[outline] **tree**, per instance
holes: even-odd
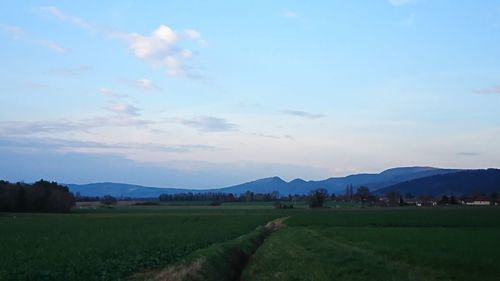
[[[392,191],[386,195],[388,199],[388,203],[390,206],[394,206],[398,205],[399,201],[399,193]]]
[[[497,192],[493,192],[490,197],[491,199],[490,201],[491,205],[495,205],[497,202],[499,198],[499,196]]]
[[[101,198],[101,203],[108,206],[112,205],[116,205],[117,203],[117,199],[110,195],[106,195]]]
[[[326,199],[328,196],[328,192],[327,190],[323,188],[318,188],[320,189],[313,190],[309,192],[308,200],[310,209],[311,208],[319,208],[323,207],[323,204]]]
[[[361,186],[357,189],[356,194],[356,198],[357,196],[360,200],[360,201],[364,203],[368,198],[370,196],[370,192],[368,187],[364,186]]]
[[[441,199],[438,203],[439,204],[444,205],[448,205],[450,202],[449,197],[445,195],[443,195]]]
[[[70,193],[67,187],[60,185],[55,182],[41,180],[32,184],[18,183],[14,184],[4,181],[0,181],[0,211],[33,212],[69,212],[74,205],[75,199],[72,193]]]
[[[439,204],[448,205],[449,202],[450,204],[450,198],[447,197],[449,196],[443,195],[443,198],[442,196],[440,201],[439,199]]]
[[[399,197],[399,205],[401,206],[405,206],[406,204],[406,203],[403,196],[401,194]]]
[[[246,202],[250,202],[254,200],[254,193],[250,191],[246,191],[244,194],[244,198]]]
[[[352,200],[353,192],[353,188],[352,184],[346,186],[346,193],[345,195],[347,200],[350,201]]]

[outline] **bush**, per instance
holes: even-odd
[[[310,208],[319,208],[323,207],[323,204],[326,199],[328,196],[328,192],[327,190],[323,188],[318,188],[320,189],[313,190],[309,192],[308,202]]]

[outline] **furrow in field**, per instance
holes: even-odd
[[[130,278],[135,281],[141,280],[160,281],[196,281],[200,280],[207,281],[213,280],[222,281],[233,281],[241,279],[241,274],[251,256],[252,256],[270,234],[278,230],[284,226],[284,222],[288,217],[273,220],[249,233],[227,242],[215,244],[209,247],[197,251],[187,257],[182,261],[158,271],[136,274]]]

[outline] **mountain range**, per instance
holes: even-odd
[[[386,194],[389,192],[398,192],[402,194],[411,194],[416,196],[423,195],[435,196],[448,195],[462,196],[463,195],[472,195],[475,193],[482,193],[489,194],[493,192],[500,193],[500,169],[484,169],[482,170],[464,170],[453,173],[441,174],[425,177],[403,182],[390,186],[376,190],[374,193],[380,195]]]
[[[277,190],[281,195],[294,194],[306,194],[310,191],[319,188],[326,188],[330,193],[343,194],[347,185],[352,185],[356,188],[362,185],[366,186],[372,190],[378,190],[396,185],[401,183],[432,176],[440,175],[444,175],[461,171],[456,169],[445,169],[429,167],[401,167],[386,170],[377,174],[357,174],[344,177],[334,177],[323,180],[315,181],[306,181],[302,179],[295,179],[288,182],[278,177],[270,177],[227,187],[208,189],[190,189],[170,188],[148,187],[144,186],[110,182],[86,184],[82,185],[74,184],[67,184],[71,192],[78,193],[83,196],[100,196],[109,195],[117,197],[146,198],[153,198],[163,194],[187,193],[219,192],[239,194],[249,191],[256,193],[269,193]]]

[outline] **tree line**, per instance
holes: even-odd
[[[70,193],[68,187],[61,185],[55,182],[51,182],[43,180],[38,181],[32,184],[20,183],[22,182],[12,183],[6,181],[0,180],[0,211],[9,212],[57,212],[62,213],[69,212],[75,203],[75,199],[72,193]]]
[[[214,192],[207,192],[191,193],[193,192],[170,194],[163,194],[159,196],[159,201],[203,201],[226,202],[241,202],[264,201],[274,201],[280,199],[279,192],[275,191],[268,193],[256,193],[249,191],[246,192],[239,195],[239,196],[232,193]]]

